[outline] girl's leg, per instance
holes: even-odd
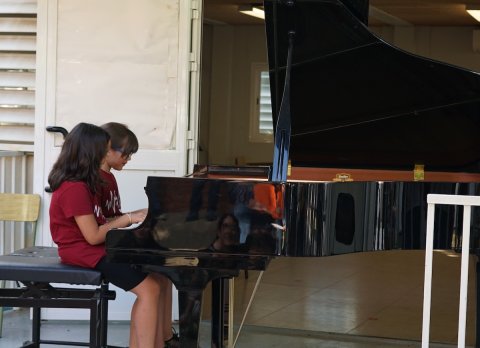
[[[164,308],[163,312],[159,312],[163,314],[163,328],[164,336],[167,340],[173,337],[172,326],[172,283],[169,279],[165,288],[163,299],[164,305],[163,303]]]
[[[131,320],[130,323],[129,343],[129,347],[134,348],[139,347],[139,345],[137,343],[135,335],[136,335],[136,330],[134,321]],[[132,308],[132,313],[133,311],[133,306]],[[135,306],[135,303],[132,305]],[[132,315],[131,316],[132,318]]]
[[[160,342],[169,340],[172,336],[172,284],[170,280],[166,277],[160,274],[154,274],[156,279],[161,288],[161,294],[160,292],[158,311],[159,315],[159,319],[157,325],[157,341]]]
[[[159,347],[163,348],[164,344],[163,339],[163,333],[157,338],[162,340],[156,345],[157,328],[159,321],[163,321],[161,316],[159,316],[159,301],[162,291],[162,286],[153,275],[148,275],[141,283],[131,290],[137,297],[132,308],[131,317],[131,326],[130,347],[135,348],[152,348]]]

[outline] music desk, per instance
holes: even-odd
[[[15,251],[9,255],[0,255],[0,280],[15,281],[23,285],[19,288],[0,288],[0,307],[10,306],[15,307],[29,307],[33,309],[32,324],[32,341],[26,341],[22,347],[38,347],[43,344],[85,346],[94,347],[107,347],[108,304],[108,300],[114,300],[116,295],[114,291],[110,290],[108,283],[104,281],[100,272],[95,270],[61,264],[56,247],[35,246]],[[41,340],[40,334],[41,308],[82,308],[90,310],[90,338],[89,342]],[[51,285],[53,283],[60,283],[78,285],[91,285],[96,288],[64,288]]]

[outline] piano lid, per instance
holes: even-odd
[[[327,167],[413,169],[415,164],[424,164],[426,170],[449,171],[478,171],[480,154],[480,74],[471,71],[411,54],[390,45],[370,32],[367,27],[368,0],[265,0],[266,23],[272,104],[275,125],[284,88],[289,36],[289,32],[294,31],[292,63],[290,75],[290,101],[291,119],[290,158],[293,165]]]

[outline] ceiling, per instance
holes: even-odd
[[[393,25],[436,26],[480,26],[480,23],[474,20],[465,10],[465,5],[471,5],[480,6],[480,0],[370,0],[370,13],[369,26],[376,26]],[[263,20],[245,15],[238,12],[238,6],[242,4],[251,4],[252,0],[204,0],[204,18],[211,23],[224,23],[234,25],[242,25],[263,24]],[[262,2],[253,0],[253,3],[260,3]]]

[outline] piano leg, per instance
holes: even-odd
[[[207,284],[211,281],[216,281],[221,282],[223,278],[230,278],[239,274],[238,270],[224,270],[193,268],[173,268],[158,266],[147,266],[145,270],[161,273],[169,277],[177,289],[179,294],[179,322],[180,346],[183,348],[198,348],[198,337],[202,304],[203,292]],[[220,323],[216,322],[219,318],[212,319],[212,328],[220,326],[223,330],[223,318]],[[220,345],[214,346],[214,339],[212,333],[212,347],[219,348],[223,346],[223,340],[215,343]],[[215,300],[212,304],[214,307],[220,305]],[[223,305],[221,308],[211,309],[216,311],[223,310]]]
[[[179,290],[179,304],[180,318],[179,322],[180,342],[181,347],[185,347],[198,348],[198,336],[200,320],[203,289],[198,289],[196,290],[187,290],[189,291]]]
[[[212,323],[211,332],[211,344],[212,348],[219,348],[224,347],[224,343],[226,338],[224,329],[225,317],[225,307],[226,303],[225,298],[225,291],[228,286],[228,278],[221,278],[212,280],[212,309],[211,313],[212,317],[211,325]]]

